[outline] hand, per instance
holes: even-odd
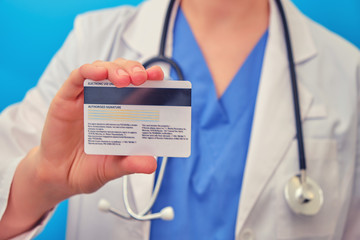
[[[84,153],[84,141],[83,104],[84,100],[83,93],[83,83],[84,79],[100,80],[109,79],[116,87],[124,87],[130,84],[139,85],[143,83],[147,80],[163,80],[163,73],[160,67],[153,67],[146,70],[140,63],[132,61],[127,61],[123,59],[119,59],[113,62],[104,62],[98,61],[92,64],[86,64],[72,72],[69,78],[64,84],[53,100],[50,107],[43,132],[41,144],[38,150],[38,166],[42,166],[40,169],[40,175],[47,181],[55,183],[56,188],[53,196],[61,198],[80,193],[87,193],[95,191],[109,181],[127,174],[134,173],[152,173],[156,168],[156,162],[153,157],[115,156],[88,155]],[[64,192],[58,190],[63,188]]]
[[[94,192],[109,181],[127,174],[136,173],[152,173],[156,168],[156,160],[152,157],[88,155],[84,153],[83,104],[84,100],[83,83],[85,79],[100,80],[109,79],[116,87],[124,87],[131,83],[138,86],[148,80],[162,80],[164,75],[160,67],[155,66],[145,70],[141,63],[119,59],[113,62],[104,62],[98,61],[91,64],[86,64],[73,71],[54,98],[49,109],[42,135],[41,144],[30,151],[28,155],[21,161],[16,170],[11,187],[7,208],[0,222],[0,239],[7,239],[17,235],[33,227],[42,216],[59,202],[75,194]]]

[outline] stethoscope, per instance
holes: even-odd
[[[299,173],[289,179],[284,189],[285,200],[292,211],[297,214],[312,216],[317,214],[320,210],[323,204],[323,193],[321,187],[313,180],[306,175],[306,162],[301,117],[297,84],[297,80],[288,25],[281,0],[275,0],[277,6],[282,20],[288,60],[292,90],[298,150],[299,160]],[[130,206],[128,198],[128,181],[127,176],[123,176],[123,197],[126,210],[129,215],[125,215],[112,207],[106,200],[102,199],[99,202],[99,209],[106,212],[110,212],[122,218],[129,219],[134,219],[142,221],[156,219],[171,220],[175,217],[173,208],[169,206],[164,208],[158,213],[149,213],[155,202],[161,186],[168,158],[164,156],[158,176],[151,198],[147,206],[139,213],[135,213]],[[178,64],[173,60],[165,56],[165,47],[171,14],[174,6],[175,0],[171,0],[168,7],[165,18],[160,44],[159,55],[150,59],[143,64],[145,68],[156,63],[167,63],[175,70],[180,80],[184,80],[183,74]]]

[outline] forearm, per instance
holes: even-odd
[[[39,173],[36,162],[38,161],[37,156],[37,148],[34,148],[20,163],[15,172],[12,184],[6,210],[0,222],[0,239],[7,239],[18,235],[34,227],[44,215],[56,205],[60,200],[50,192],[54,190],[50,188],[50,184],[45,181],[44,180]]]

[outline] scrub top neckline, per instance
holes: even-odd
[[[170,222],[154,220],[151,225],[151,239],[195,239],[234,239],[235,227],[238,206],[250,137],[259,81],[261,73],[264,51],[266,44],[267,32],[247,59],[246,62],[231,83],[227,92],[221,99],[217,98],[215,87],[208,68],[189,26],[180,9],[175,21],[173,43],[173,60],[177,62],[183,71],[185,79],[192,82],[192,119],[191,142],[191,156],[187,158],[169,158],[159,195],[152,210],[156,212],[161,210],[165,206],[173,206],[175,213],[175,219]],[[173,69],[170,74],[172,79],[176,79],[176,74]],[[204,219],[204,212],[208,216]]]
[[[198,57],[198,61],[200,61],[203,66],[206,66],[206,71],[209,78],[207,78],[209,81],[209,87],[211,87],[212,94],[215,95],[217,100],[221,102],[223,98],[226,98],[227,92],[231,91],[232,87],[234,84],[234,80],[239,76],[246,66],[250,64],[251,60],[256,56],[252,56],[258,51],[262,51],[259,49],[264,41],[266,46],[266,42],[268,34],[268,29],[266,29],[259,39],[255,43],[249,53],[245,58],[245,59],[236,72],[229,83],[226,88],[220,96],[217,95],[215,84],[214,80],[206,60],[203,52],[193,32],[185,15],[180,6],[177,13],[177,15],[179,20],[184,22],[185,25],[190,34],[187,34],[188,37],[193,39],[191,41],[196,44],[196,50],[202,54],[196,54]],[[185,78],[186,80],[186,75]]]

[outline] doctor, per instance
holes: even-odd
[[[273,0],[182,0],[174,9],[165,53],[180,63],[186,79],[191,80],[193,85],[193,113],[192,156],[188,159],[170,159],[162,188],[153,210],[157,211],[167,205],[174,206],[175,220],[168,222],[159,220],[144,222],[122,219],[96,210],[100,198],[105,198],[126,214],[122,200],[122,176],[134,173],[154,173],[157,164],[154,157],[90,156],[83,153],[83,81],[87,78],[95,80],[108,79],[120,88],[132,83],[138,85],[148,80],[160,80],[169,76],[176,79],[176,74],[165,66],[144,69],[141,63],[157,54],[163,23],[168,2],[163,0],[151,0],[136,8],[122,7],[85,14],[76,19],[74,29],[41,78],[37,87],[29,92],[23,102],[4,111],[0,119],[0,217],[0,239],[31,239],[45,224],[57,203],[70,197],[67,239],[324,239],[358,239],[360,235],[360,118],[360,54],[356,48],[303,16],[288,0],[283,1],[291,35],[297,72],[308,169],[308,173],[323,189],[324,203],[319,213],[313,216],[296,215],[288,206],[283,193],[286,182],[298,172],[298,160],[289,70],[280,16]],[[133,208],[140,210],[148,203],[156,174],[134,174],[130,176],[130,198]]]

